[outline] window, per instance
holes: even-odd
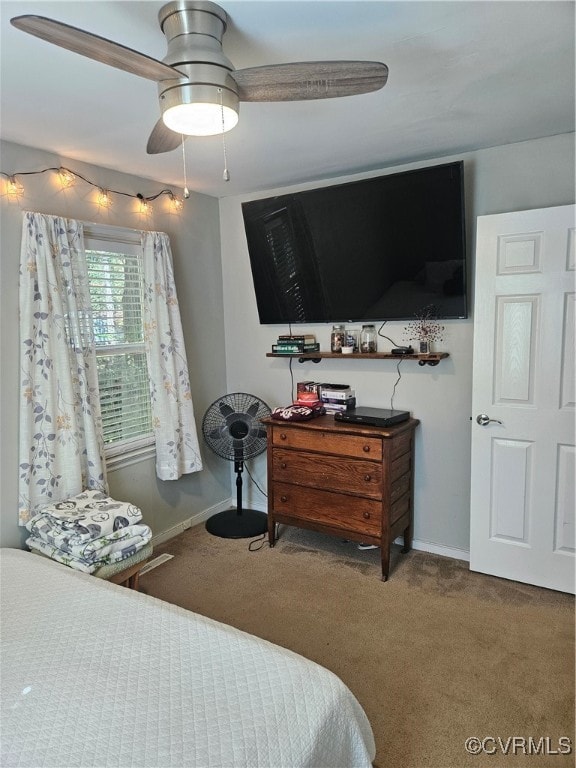
[[[149,381],[144,340],[142,250],[139,233],[111,227],[86,226],[84,230],[85,244],[96,351],[104,440],[108,469],[113,469],[154,454],[154,439],[150,404]]]

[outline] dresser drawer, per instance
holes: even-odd
[[[294,483],[299,485],[335,491],[377,499],[382,499],[382,464],[380,463],[329,455],[322,455],[274,448],[272,457],[273,481]]]
[[[331,526],[335,528],[378,536],[381,534],[381,502],[364,498],[352,497],[342,494],[278,482],[275,482],[273,488],[273,512],[280,516],[284,515],[294,518]]]
[[[336,435],[328,431],[287,428],[275,425],[272,429],[272,446],[283,447],[360,458],[368,458],[372,460],[381,461],[383,456],[382,445],[382,440],[376,437],[367,437],[342,434]]]

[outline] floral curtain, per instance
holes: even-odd
[[[24,216],[20,268],[20,327],[21,349],[20,370],[19,521],[23,526],[41,506],[66,499],[87,489],[107,490],[101,423],[96,362],[83,240],[82,224],[73,220],[27,212]]]
[[[187,362],[173,272],[171,251],[168,236],[160,232],[144,232],[142,236],[144,259],[144,324],[151,397],[151,404],[156,443],[156,475],[163,480],[175,480],[183,474],[195,472],[202,468],[189,381]]]

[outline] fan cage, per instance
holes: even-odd
[[[236,392],[219,397],[208,408],[202,421],[202,431],[205,442],[212,451],[220,457],[230,461],[242,461],[255,457],[266,450],[266,430],[260,419],[271,416],[271,410],[265,402],[254,395],[242,392]]]

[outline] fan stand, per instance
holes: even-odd
[[[237,504],[236,509],[232,508],[216,514],[207,520],[205,527],[210,534],[224,538],[248,538],[260,536],[267,531],[267,515],[263,512],[250,509],[244,509],[242,505],[242,474],[244,465],[242,460],[235,460],[234,465],[236,474]]]

